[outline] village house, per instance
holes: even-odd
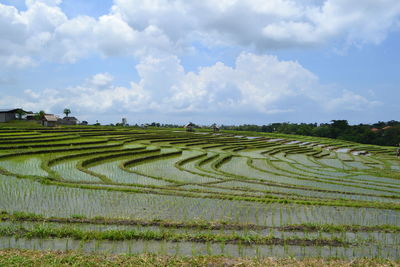
[[[57,124],[58,119],[55,115],[51,114],[45,114],[42,119],[42,125],[44,126],[51,127],[55,127]]]
[[[58,124],[63,125],[77,125],[78,123],[78,119],[75,117],[65,117],[62,119],[58,119]]]
[[[19,116],[19,114],[26,113],[28,113],[20,108],[16,108],[14,109],[0,109],[0,122],[8,122],[17,119]]]

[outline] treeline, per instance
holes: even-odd
[[[221,129],[226,130],[249,131],[291,134],[310,136],[333,138],[367,144],[371,144],[389,146],[397,146],[400,142],[400,122],[398,121],[379,122],[374,124],[369,124],[349,125],[348,120],[334,120],[329,123],[324,123],[320,124],[314,123],[299,123],[273,123],[266,125],[252,125],[228,126],[222,125]]]

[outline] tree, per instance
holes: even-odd
[[[336,128],[340,130],[346,130],[349,126],[348,121],[346,120],[332,120],[332,122],[331,126],[334,128]]]
[[[36,120],[43,120],[43,119],[46,113],[44,113],[46,112],[42,110],[40,111],[39,112],[35,114],[35,118]],[[42,125],[45,123],[42,121]]]
[[[65,108],[63,112],[66,116],[67,118],[68,116],[71,112],[72,111],[68,108]]]
[[[46,114],[45,111],[41,110],[41,112],[40,110],[38,114],[37,114],[39,118],[39,119],[43,119],[44,115]]]
[[[211,125],[211,129],[212,128],[214,132],[218,132],[219,130],[219,129],[216,123],[214,123]]]
[[[21,109],[17,109],[16,114],[17,112],[18,118],[20,121],[22,119],[22,115],[26,114],[26,112],[25,111]]]

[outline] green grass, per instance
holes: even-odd
[[[311,258],[300,260],[293,258],[286,259],[272,258],[251,259],[245,258],[229,258],[221,256],[201,256],[191,257],[169,256],[160,256],[152,254],[110,256],[106,254],[86,254],[74,252],[60,253],[62,252],[19,250],[0,250],[0,266],[17,267],[44,266],[51,267],[72,266],[95,267],[111,267],[119,266],[123,267],[142,266],[146,267],[167,266],[173,267],[184,266],[200,267],[203,266],[224,267],[229,266],[241,266],[252,267],[271,266],[278,267],[282,266],[291,267],[302,267],[306,266],[311,267],[329,266],[330,267],[348,266],[355,267],[373,267],[398,266],[400,262],[382,259],[363,259],[349,260],[331,259]]]
[[[215,230],[227,230],[231,229],[238,230],[247,230],[274,229],[282,231],[293,231],[316,232],[384,232],[391,233],[400,232],[400,226],[392,225],[374,225],[370,226],[352,225],[316,224],[310,223],[285,225],[273,227],[254,224],[236,224],[224,221],[207,221],[203,220],[191,221],[174,221],[152,220],[135,220],[129,219],[107,218],[100,216],[89,218],[83,215],[76,214],[72,214],[70,218],[54,217],[45,217],[41,215],[32,213],[18,212],[10,214],[4,211],[0,213],[0,221],[36,222],[51,223],[91,224],[114,225],[128,225],[151,226],[157,226],[165,228],[187,228]]]
[[[195,242],[204,243],[211,242],[215,243],[232,244],[259,245],[286,245],[309,246],[341,246],[358,245],[355,243],[351,243],[343,239],[336,237],[329,238],[321,237],[316,238],[294,237],[283,238],[270,235],[266,236],[255,234],[238,235],[234,233],[230,234],[200,233],[178,233],[162,229],[158,230],[147,230],[143,231],[137,230],[107,230],[103,231],[87,230],[83,230],[72,226],[64,227],[56,227],[52,225],[41,224],[37,224],[30,228],[26,228],[22,226],[0,226],[0,236],[13,236],[17,238],[70,238],[83,241],[96,240],[122,241],[127,240],[163,240],[173,242]]]

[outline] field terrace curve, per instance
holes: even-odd
[[[337,140],[277,134],[190,132],[172,130],[98,127],[66,128],[0,128],[0,248],[14,248],[101,251],[116,253],[140,253],[147,252],[186,255],[216,255],[259,257],[277,256],[312,257],[383,257],[399,260],[400,208],[400,162],[394,155],[394,148],[365,145]]]

